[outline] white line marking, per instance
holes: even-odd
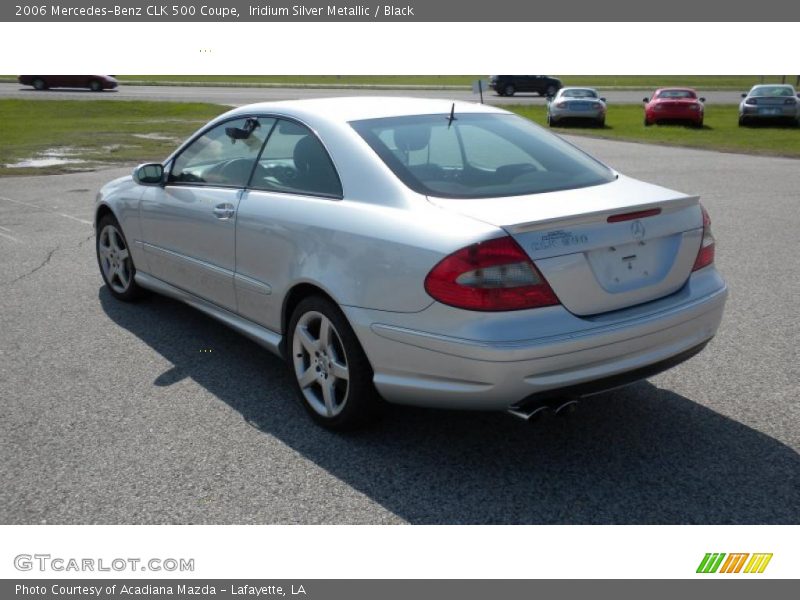
[[[42,210],[49,212],[53,214],[79,222],[88,225],[94,224],[90,221],[55,211],[47,207],[42,206],[31,203],[28,203],[0,196],[0,200],[4,200],[9,202]]]
[[[8,233],[12,233],[14,232],[10,229],[0,226],[0,230],[2,230]]]
[[[0,237],[4,238],[9,239],[17,243],[18,243],[21,241],[16,238],[10,235],[2,233],[0,233]]]

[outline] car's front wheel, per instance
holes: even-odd
[[[380,403],[372,381],[373,372],[368,360],[355,334],[340,309],[331,301],[320,296],[311,296],[301,301],[293,312],[288,328],[287,353],[295,389],[305,409],[316,422],[329,429],[338,430],[354,429],[370,421],[379,413]]]
[[[38,78],[33,80],[32,85],[35,89],[41,91],[47,89],[48,86],[44,80],[40,78]]]
[[[125,301],[132,301],[140,297],[143,291],[135,281],[136,270],[130,254],[126,239],[116,219],[111,215],[106,215],[99,220],[96,239],[96,250],[98,262],[103,279],[109,291],[115,298]]]
[[[512,96],[516,93],[516,89],[514,85],[512,84],[507,84],[503,89],[503,95],[511,97]]]
[[[93,80],[89,82],[89,87],[91,91],[96,92],[102,91],[102,87],[103,87],[101,82],[97,80]]]

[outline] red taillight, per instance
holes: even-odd
[[[711,231],[711,220],[705,208],[701,206],[703,221],[703,235],[701,245],[695,262],[692,270],[695,271],[705,267],[713,263],[715,254],[715,240]]]
[[[559,301],[552,289],[519,245],[510,237],[503,237],[468,246],[446,257],[435,266],[425,279],[425,289],[433,298],[442,303],[464,309],[480,311],[507,311],[558,305]]]

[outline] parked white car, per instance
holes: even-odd
[[[562,89],[553,97],[548,98],[547,109],[547,122],[551,127],[568,120],[587,122],[599,127],[604,127],[607,109],[606,99],[600,97],[596,89],[592,88],[568,87]]]

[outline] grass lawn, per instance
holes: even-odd
[[[67,100],[40,102],[2,98],[0,105],[0,176],[59,173],[105,166],[159,160],[166,156],[183,140],[205,122],[228,109],[220,104],[96,100],[91,102]],[[643,108],[635,105],[612,105],[609,109],[606,128],[558,127],[557,132],[613,139],[745,153],[800,157],[800,128],[778,127],[738,127],[736,106],[712,105],[706,110],[705,127],[701,130],[679,125],[643,126]],[[545,125],[545,108],[541,106],[511,106],[512,111]],[[44,164],[13,168],[7,166],[32,159],[45,160]]]
[[[13,99],[1,99],[0,104],[0,176],[15,175],[59,173],[111,164],[130,163],[162,159],[190,134],[213,117],[229,109],[220,105],[193,103],[95,100],[90,102],[66,100],[60,101],[35,102]],[[30,159],[47,160],[49,156],[49,162],[59,163],[58,158],[86,161],[78,163],[53,164],[42,167],[11,168],[6,165]]]
[[[744,153],[796,157],[800,157],[800,129],[784,126],[768,126],[738,127],[737,105],[712,105],[706,108],[703,129],[695,129],[687,125],[654,125],[646,128],[643,124],[643,107],[633,105],[611,105],[608,110],[605,129],[589,127],[569,126],[552,128],[554,132],[613,139]],[[512,106],[505,107],[542,125],[546,125],[546,114],[544,106]]]

